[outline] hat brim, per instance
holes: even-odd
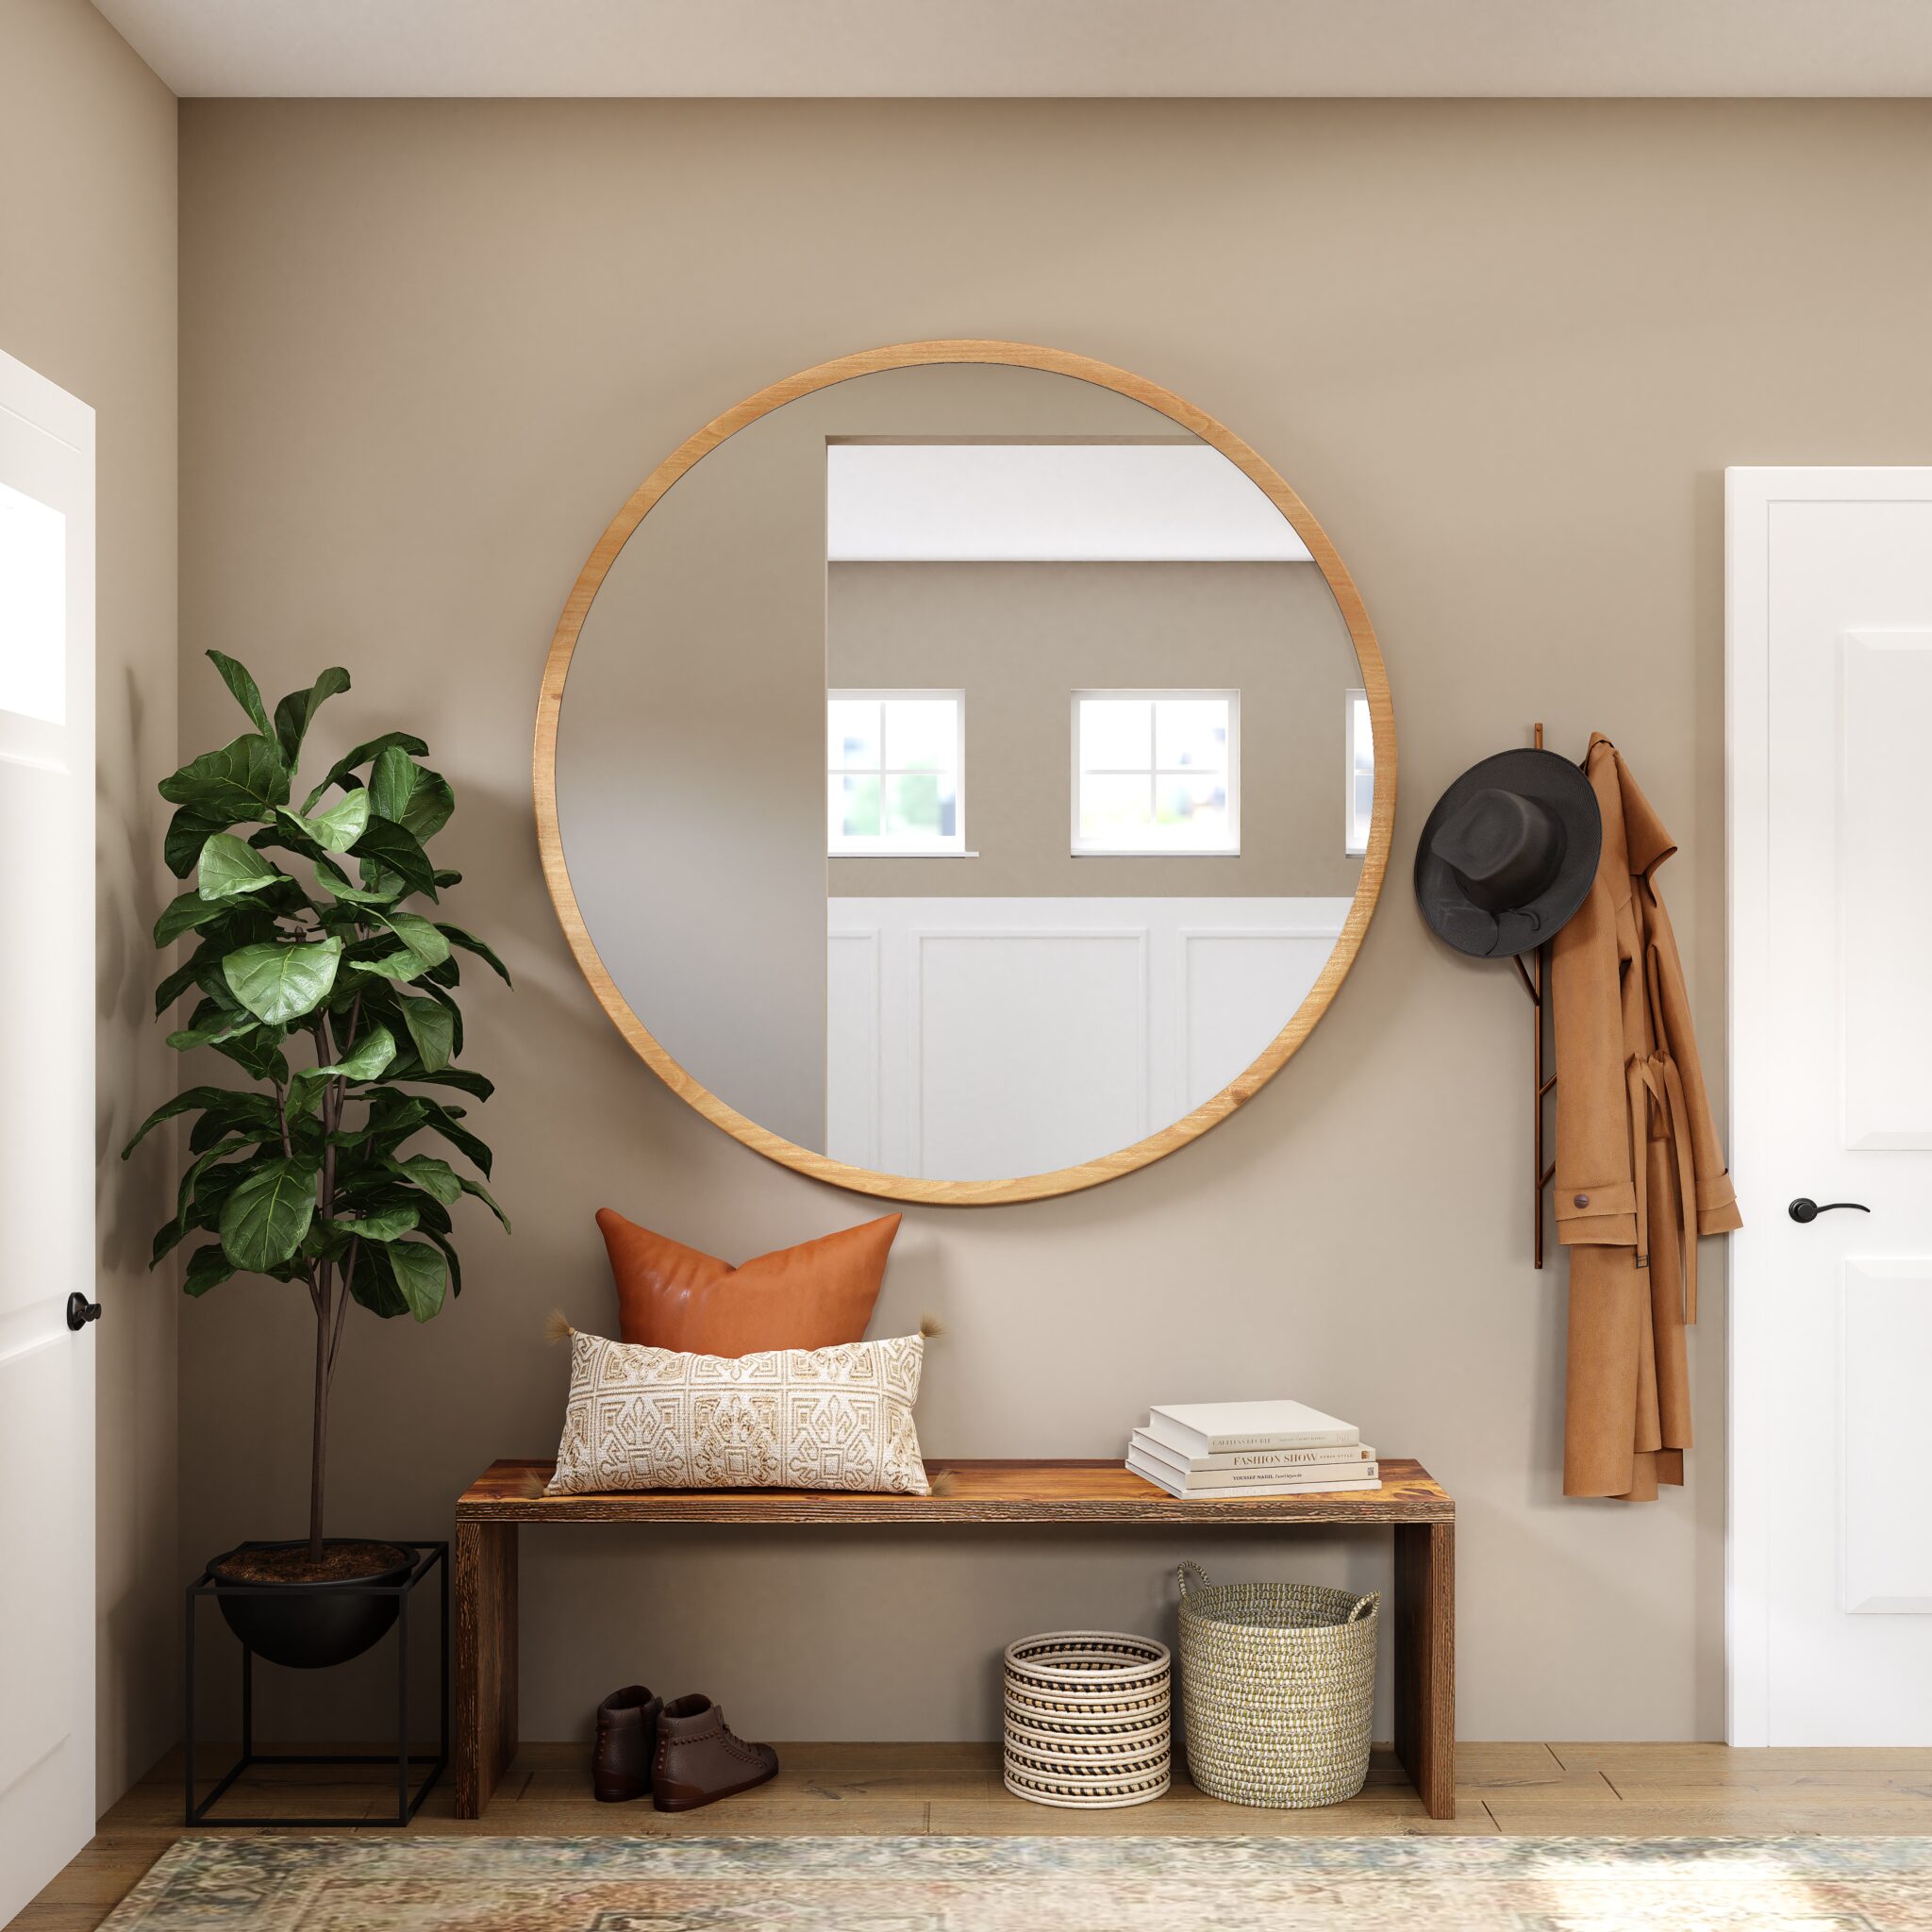
[[[1414,877],[1418,903],[1429,926],[1449,945],[1471,957],[1504,958],[1525,954],[1554,937],[1585,902],[1597,871],[1602,850],[1602,813],[1587,776],[1580,768],[1554,751],[1520,747],[1492,756],[1469,769],[1447,789],[1428,816],[1418,845]],[[1472,902],[1452,868],[1433,853],[1434,837],[1443,822],[1475,792],[1491,787],[1536,798],[1553,812],[1563,831],[1564,850],[1555,876],[1544,891],[1522,907],[1494,914]]]

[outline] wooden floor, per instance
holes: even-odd
[[[1464,1833],[1635,1835],[1932,1834],[1932,1749],[1735,1751],[1717,1744],[1566,1744],[1459,1743],[1457,1817],[1432,1822],[1388,1751],[1377,1750],[1365,1790],[1347,1804],[1311,1812],[1263,1811],[1216,1802],[1180,1781],[1164,1800],[1121,1812],[1077,1813],[1038,1807],[1003,1791],[993,1745],[780,1744],[783,1772],[771,1785],[693,1814],[658,1815],[648,1805],[598,1806],[590,1795],[587,1746],[526,1745],[479,1821],[458,1822],[447,1779],[427,1800],[413,1831],[491,1835],[681,1832],[812,1834],[1235,1834]],[[19,1932],[91,1932],[181,1831],[178,1755],[164,1760],[103,1819],[95,1840],[14,1924]],[[373,1786],[329,1783],[342,1773],[265,1771],[232,1790],[223,1805],[259,1815],[318,1810],[365,1816],[393,1802]]]

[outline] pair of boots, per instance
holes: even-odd
[[[764,1783],[776,1774],[779,1762],[771,1745],[741,1740],[726,1727],[721,1708],[703,1694],[686,1695],[668,1703],[636,1684],[612,1693],[598,1707],[596,1744],[592,1770],[594,1797],[601,1802],[625,1802],[650,1795],[657,1810],[667,1812],[693,1809]]]

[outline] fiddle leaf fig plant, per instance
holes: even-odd
[[[340,758],[295,808],[297,764],[317,709],[351,685],[347,671],[333,666],[268,713],[253,675],[232,657],[207,653],[254,729],[184,765],[158,787],[175,810],[163,849],[172,873],[195,881],[162,911],[153,933],[158,949],[192,938],[192,952],[156,990],[156,1014],[197,994],[186,1024],[167,1037],[176,1050],[208,1047],[234,1063],[252,1085],[192,1087],[155,1110],[124,1150],[124,1158],[162,1121],[194,1114],[175,1214],[155,1235],[151,1267],[192,1239],[182,1286],[196,1297],[238,1274],[260,1274],[305,1290],[316,1322],[308,1556],[322,1557],[328,1396],[351,1301],[376,1316],[430,1320],[462,1286],[451,1208],[467,1193],[509,1225],[487,1189],[491,1150],[460,1124],[467,1110],[437,1091],[487,1101],[492,1083],[455,1063],[463,1050],[459,952],[510,977],[489,945],[432,909],[460,874],[436,866],[427,847],[456,809],[450,784],[421,761],[428,746],[409,732],[388,731]],[[423,1135],[442,1142],[463,1166],[414,1145]]]

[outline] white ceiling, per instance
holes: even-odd
[[[830,561],[1310,561],[1309,551],[1266,495],[1218,451],[1201,444],[958,444],[833,443],[828,448],[827,555]]]
[[[929,97],[1194,96],[1909,96],[1932,93],[1932,0],[94,0],[172,90],[187,96]]]

